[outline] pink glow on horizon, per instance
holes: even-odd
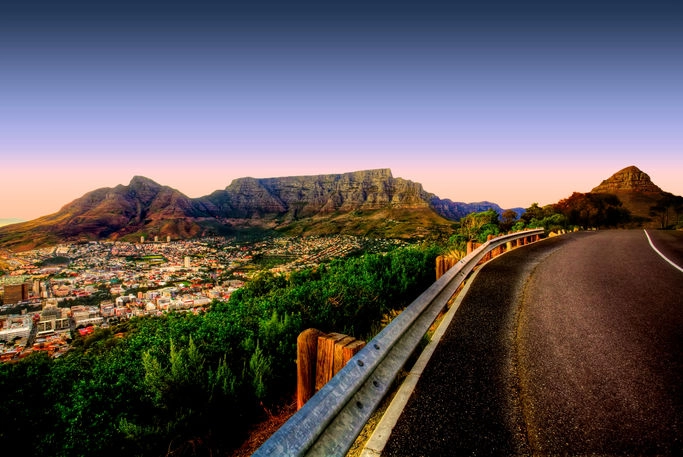
[[[337,160],[273,159],[261,161],[235,160],[206,160],[138,161],[38,161],[27,163],[8,161],[3,166],[4,179],[0,183],[0,218],[19,218],[28,220],[56,212],[64,205],[97,188],[128,184],[134,175],[145,176],[163,185],[168,185],[191,197],[200,197],[228,186],[233,179],[248,176],[259,178],[300,175],[333,174],[376,168],[390,168],[394,176],[421,183],[426,191],[454,201],[472,202],[485,200],[497,203],[503,207],[528,207],[531,203],[550,204],[568,196],[574,191],[587,192],[621,168],[634,164],[649,175],[663,190],[679,195],[683,194],[679,170],[683,169],[683,160],[624,161],[617,158],[592,161],[559,160],[504,161],[500,159],[483,162],[472,160],[403,160],[399,159]]]

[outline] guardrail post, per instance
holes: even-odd
[[[445,265],[445,260],[446,260],[444,256],[437,256],[436,261],[436,280],[438,280],[444,274],[446,270]]]
[[[297,409],[299,409],[315,394],[316,369],[316,365],[318,345],[318,337],[324,333],[316,329],[306,329],[297,337]]]
[[[334,366],[335,344],[344,339],[346,335],[335,333],[326,334],[318,336],[318,343],[315,387],[317,391],[324,386],[334,375]]]
[[[354,355],[364,348],[366,343],[361,340],[357,340],[352,338],[352,340],[344,345],[338,345],[335,347],[335,351],[337,350],[337,346],[341,349],[341,363],[337,370],[336,359],[335,357],[335,375],[349,362]],[[336,351],[335,356],[336,358]]]
[[[326,334],[316,329],[306,329],[297,337],[297,408],[299,409],[336,374],[340,371],[353,356],[365,346],[365,342],[352,337],[337,333]]]
[[[447,255],[445,256],[437,256],[435,263],[436,277],[436,281],[441,277],[451,268],[458,262],[458,259],[452,255]]]
[[[492,250],[491,250],[487,252],[482,259],[481,263],[491,260],[494,256]],[[493,239],[493,235],[489,234],[488,236],[487,234],[487,242],[489,242]]]

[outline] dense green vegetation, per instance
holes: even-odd
[[[234,294],[228,302],[215,302],[209,311],[200,315],[172,313],[161,317],[138,318],[107,329],[100,329],[85,338],[78,337],[69,353],[54,360],[39,352],[17,362],[0,365],[0,390],[4,394],[0,405],[0,448],[21,450],[24,455],[43,456],[221,455],[242,441],[249,425],[262,416],[267,408],[290,399],[295,389],[295,347],[297,335],[305,328],[314,327],[324,331],[337,331],[364,338],[377,331],[383,315],[408,304],[433,281],[435,259],[439,249],[411,247],[396,250],[386,255],[368,254],[293,273],[288,277],[262,274]]]

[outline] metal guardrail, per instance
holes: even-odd
[[[491,251],[508,242],[542,234],[543,228],[507,235],[489,240],[457,263],[414,301],[358,353],[321,389],[252,455],[259,457],[272,456],[341,456],[347,453],[369,418],[389,389],[397,375],[448,301],[480,261]]]

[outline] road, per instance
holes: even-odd
[[[549,239],[499,257],[482,268],[409,400],[384,450],[382,456],[459,455],[683,455],[683,273],[654,252],[643,230],[586,232]],[[648,231],[655,247],[676,265],[683,266],[683,233]]]

